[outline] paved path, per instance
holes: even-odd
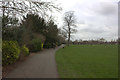
[[[55,58],[55,54],[56,50],[57,50],[63,46],[65,46],[63,45],[59,47],[58,47],[55,49],[51,49],[45,50],[41,52],[37,53],[31,57],[27,59],[27,60],[22,63],[10,73],[5,77],[8,78],[59,78],[56,65]]]

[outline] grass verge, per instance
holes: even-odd
[[[69,47],[67,46],[64,48],[59,49],[56,53],[56,59],[58,71],[61,78],[117,78],[118,76],[118,49],[117,45],[70,45]]]

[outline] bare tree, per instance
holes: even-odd
[[[76,32],[78,30],[75,29],[76,25],[76,19],[74,13],[74,11],[69,11],[64,14],[64,18],[63,21],[64,19],[64,24],[63,31],[62,31],[64,35],[68,40],[68,47],[70,43],[71,34]]]
[[[52,2],[47,2],[39,0],[0,0],[0,13],[2,13],[3,21],[2,19],[3,25],[1,26],[5,26],[4,23],[4,17],[6,16],[13,17],[17,17],[17,19],[19,15],[19,18],[23,17],[23,15],[25,15],[27,13],[31,13],[38,14],[42,17],[45,17],[49,15],[47,13],[51,12],[55,10],[60,11],[61,9],[62,8],[57,6],[59,5],[56,5]]]

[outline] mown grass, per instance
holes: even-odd
[[[64,48],[59,49],[56,53],[56,59],[58,71],[61,78],[117,78],[118,76],[118,49],[117,45],[70,45],[69,47],[67,46]]]

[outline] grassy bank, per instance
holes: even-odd
[[[70,45],[72,46],[67,46],[64,48],[62,48],[56,52],[56,60],[59,74],[61,78],[116,78],[118,74],[118,47],[115,45]]]

